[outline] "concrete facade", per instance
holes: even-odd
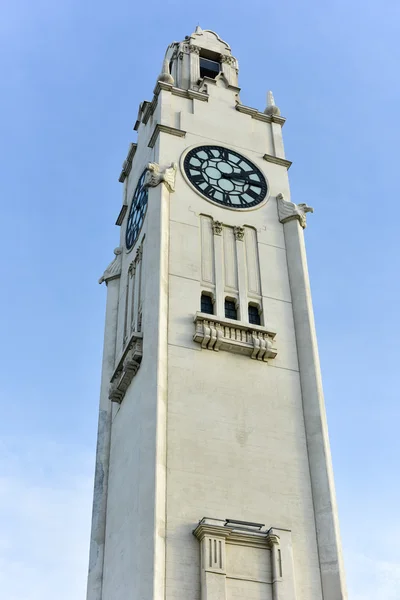
[[[108,295],[87,600],[226,600],[245,597],[254,600],[345,600],[346,595],[327,430],[303,235],[310,206],[292,203],[281,131],[284,121],[271,96],[264,112],[240,104],[237,63],[228,45],[214,33],[197,28],[195,34],[169,47],[151,102],[142,102],[135,127],[138,132],[137,145],[131,145],[120,178],[124,185],[124,202],[117,222],[121,227],[120,249],[101,279],[107,283]],[[261,204],[249,210],[234,210],[209,201],[190,184],[183,169],[183,157],[190,148],[212,144],[233,149],[257,166],[266,178],[269,193]],[[139,178],[147,167],[148,203],[143,225],[132,249],[126,250],[125,233],[131,201]],[[200,57],[220,61],[220,73],[216,78],[200,77]],[[202,291],[212,297],[214,315],[202,314],[200,302]],[[227,297],[236,303],[238,320],[225,318],[224,302]],[[248,304],[258,307],[261,325],[248,323]]]

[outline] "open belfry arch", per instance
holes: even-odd
[[[168,47],[151,101],[141,102],[135,125],[138,140],[130,145],[120,176],[124,200],[116,222],[121,234],[114,258],[99,280],[108,286],[87,600],[345,600],[346,596],[334,486],[303,232],[313,198],[291,199],[282,135],[283,119],[271,93],[267,93],[267,106],[262,111],[240,104],[237,61],[228,45],[216,33],[197,27],[193,34]]]

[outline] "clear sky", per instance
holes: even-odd
[[[400,88],[399,1],[395,0],[268,1],[264,0],[138,2],[123,0],[0,0],[0,169],[2,284],[0,315],[1,412],[0,437],[0,595],[8,600],[84,600],[85,593],[106,288],[96,282],[113,255],[120,231],[114,225],[121,204],[122,186],[117,182],[121,164],[136,133],[132,130],[140,100],[150,100],[167,44],[192,32],[197,24],[217,31],[230,45],[240,64],[241,101],[263,111],[266,91],[271,88],[286,120],[284,135],[287,157],[294,162],[290,172],[293,201],[311,204],[316,212],[308,217],[306,238],[324,381],[350,600],[396,600],[400,598],[399,368],[399,251],[397,189]]]

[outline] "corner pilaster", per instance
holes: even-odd
[[[225,544],[226,538],[230,535],[230,531],[221,527],[221,521],[214,519],[202,519],[193,533],[200,542],[201,550],[201,600],[226,600],[226,548]]]
[[[333,475],[319,359],[303,231],[305,224],[305,210],[297,210],[307,205],[296,205],[282,200],[290,207],[283,206],[288,211],[279,211],[280,219],[283,224],[293,309],[303,403],[303,407],[316,529],[323,595],[324,600],[346,600],[347,596],[346,589]]]
[[[103,575],[105,543],[108,482],[111,435],[112,406],[108,396],[109,383],[115,366],[119,297],[119,290],[121,270],[121,247],[114,250],[115,258],[109,265],[100,279],[99,283],[105,282],[107,286],[107,296],[101,385],[95,475],[93,501],[87,596],[87,600],[102,600]]]

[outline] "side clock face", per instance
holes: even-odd
[[[146,171],[146,169],[140,177],[135,190],[132,200],[126,228],[126,246],[129,251],[132,248],[138,237],[143,224],[144,218],[146,213],[148,198],[148,188],[144,186]]]
[[[243,209],[255,207],[263,201],[267,193],[267,184],[265,178],[261,172],[252,162],[235,151],[224,147],[207,145],[194,148],[189,151],[184,158],[183,165],[186,176],[195,189],[208,199],[216,203],[232,209]]]

